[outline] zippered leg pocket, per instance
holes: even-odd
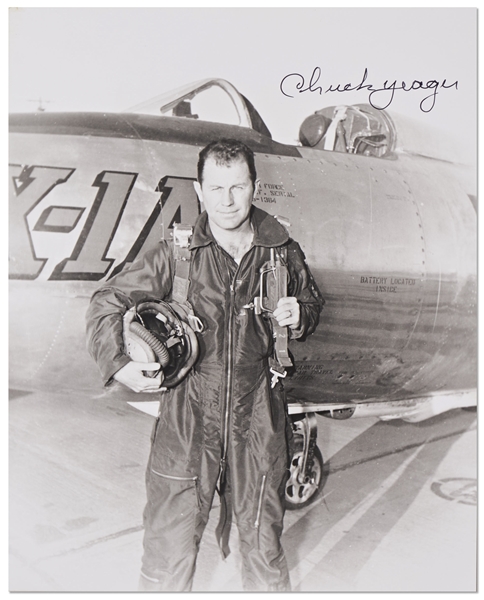
[[[180,484],[186,483],[188,484],[192,483],[195,491],[197,507],[201,511],[201,502],[199,486],[199,480],[198,476],[175,476],[162,473],[152,468],[151,467],[151,472],[155,475],[161,478],[171,481],[176,482],[180,482]]]
[[[200,542],[207,519],[201,507],[201,498],[198,476],[186,475],[171,475],[150,467],[147,472],[147,502],[144,514],[144,529],[142,571],[160,591],[190,591]]]

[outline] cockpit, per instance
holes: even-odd
[[[300,128],[299,139],[303,146],[324,150],[350,153],[378,157],[385,157],[392,153],[395,147],[396,138],[394,125],[390,117],[385,111],[375,109],[366,103],[357,105],[329,107],[319,110],[305,119]]]
[[[299,129],[299,145],[309,149],[347,153],[380,158],[395,158],[400,154],[412,154],[455,162],[459,162],[455,145],[440,132],[433,130],[431,134],[425,134],[429,129],[420,126],[404,116],[377,109],[369,104],[356,104],[326,107],[313,113],[304,120]],[[270,131],[251,102],[230,83],[222,79],[205,79],[179,88],[132,107],[124,112],[150,115],[165,116],[244,127],[259,134],[274,144]],[[279,152],[295,148],[286,144],[277,144]]]
[[[317,111],[305,119],[300,128],[299,139],[302,146],[318,149],[380,157],[388,156],[393,150],[395,143],[395,130],[391,119],[386,112],[377,110],[368,105],[361,105],[329,107]],[[128,109],[126,112],[142,114],[169,116],[235,125],[249,128],[271,139],[272,135],[259,114],[247,98],[242,95],[231,83],[222,79],[207,79],[183,86]]]

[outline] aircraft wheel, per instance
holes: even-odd
[[[302,467],[303,457],[302,444],[298,444],[292,457],[289,470],[290,474],[285,487],[285,505],[287,510],[295,510],[303,508],[314,502],[321,494],[323,487],[323,458],[321,452],[316,445],[314,449],[313,463],[311,471],[310,477],[306,477],[306,481],[302,484],[297,480]]]

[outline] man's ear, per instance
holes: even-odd
[[[255,196],[260,192],[261,188],[261,184],[260,179],[256,179],[256,180],[254,183],[254,193],[253,195]]]
[[[200,183],[196,180],[193,183],[195,191],[201,203],[202,202],[203,204],[203,195]]]

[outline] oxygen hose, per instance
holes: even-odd
[[[134,321],[132,321],[129,326],[130,331],[134,333],[147,343],[156,355],[163,370],[170,362],[170,356],[168,350],[164,344],[160,341],[140,324]]]

